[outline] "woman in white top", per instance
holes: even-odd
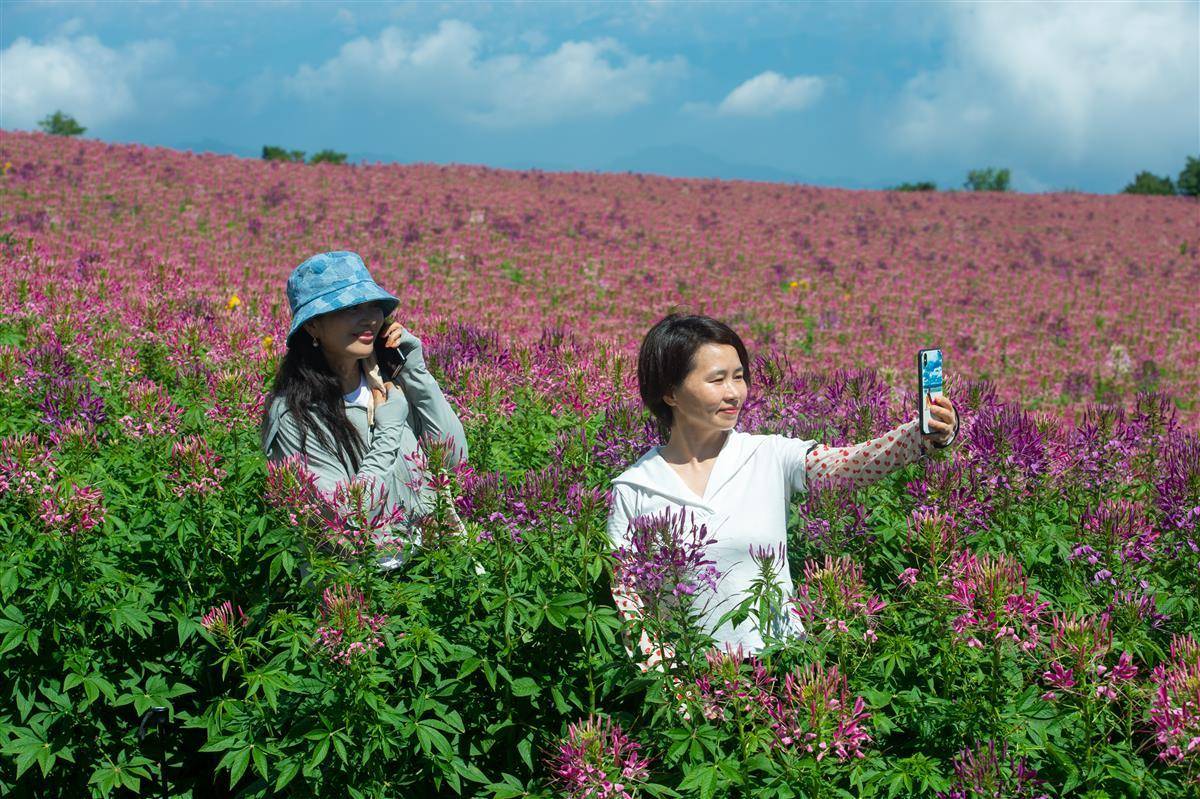
[[[916,418],[872,440],[840,449],[779,435],[749,435],[735,429],[750,386],[749,358],[742,340],[727,325],[708,317],[671,314],[657,323],[646,335],[639,351],[638,376],[640,397],[656,419],[665,444],[651,449],[614,479],[608,533],[615,548],[627,543],[629,522],[636,517],[665,510],[686,511],[716,539],[706,552],[721,575],[716,592],[703,587],[695,594],[702,619],[718,645],[741,646],[744,652],[756,652],[765,644],[751,617],[736,627],[716,622],[741,601],[759,571],[750,557],[751,548],[772,546],[783,555],[778,578],[785,597],[794,595],[786,549],[786,520],[792,492],[806,492],[810,481],[820,478],[839,478],[860,485],[869,483],[935,449],[950,445],[959,422],[949,398],[934,399],[930,435],[922,436]],[[622,585],[613,586],[619,612],[628,620],[639,617],[640,600]],[[671,652],[669,646],[656,644],[643,632],[640,646],[646,658],[643,668],[655,666]],[[785,629],[795,635],[803,632],[797,620]]]

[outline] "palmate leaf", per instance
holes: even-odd
[[[174,707],[170,700],[178,696],[192,693],[196,690],[190,686],[180,683],[169,687],[165,679],[160,674],[149,677],[145,684],[140,690],[136,688],[137,680],[127,681],[124,686],[128,692],[117,698],[113,704],[118,707],[132,703],[136,712],[140,715],[150,708],[158,706],[167,708],[173,713]]]
[[[115,788],[126,788],[135,792],[139,791],[141,779],[150,779],[149,767],[153,765],[151,761],[141,756],[136,756],[129,760],[124,760],[124,752],[120,758],[117,762],[109,761],[94,769],[87,784],[96,786],[103,796],[108,796]]]
[[[7,605],[3,610],[3,618],[0,618],[0,635],[3,635],[3,640],[0,644],[0,655],[12,650],[21,645],[22,640],[31,634],[32,630],[26,626],[24,613],[15,605]]]
[[[45,728],[40,725],[32,727],[22,727],[9,730],[13,736],[3,747],[2,752],[14,757],[17,767],[16,774],[18,778],[34,765],[38,765],[43,777],[48,776],[56,761],[60,759],[71,763],[75,762],[71,746],[58,746],[50,740]]]
[[[501,773],[501,782],[495,782],[488,785],[487,790],[492,792],[492,799],[515,799],[518,797],[526,796],[528,793],[524,784],[514,776],[507,773]]]

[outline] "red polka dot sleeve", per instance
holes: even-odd
[[[807,479],[810,485],[814,482],[834,481],[859,487],[871,484],[893,471],[937,451],[931,441],[920,434],[919,421],[915,419],[899,426],[872,440],[845,447],[818,446],[809,451],[806,460]]]
[[[655,669],[660,671],[664,669],[664,661],[675,658],[674,648],[668,643],[655,641],[640,623],[642,616],[642,605],[635,592],[614,581],[612,592],[619,615],[624,623],[623,640],[626,651],[643,673]],[[677,704],[675,708],[685,721],[691,719],[688,709],[688,698],[694,699],[693,693],[679,676],[671,675],[671,689]],[[632,628],[640,630],[640,637],[637,643],[637,650],[641,653],[641,657],[637,657],[630,643],[631,636],[628,631]]]

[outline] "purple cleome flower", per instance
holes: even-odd
[[[715,540],[708,537],[707,526],[696,524],[686,511],[677,512],[667,509],[660,513],[641,516],[630,521],[627,542],[614,553],[616,579],[639,597],[648,612],[677,604],[680,597],[692,596],[702,587],[715,591],[720,575],[712,561],[706,557],[706,547]]]

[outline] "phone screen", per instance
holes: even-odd
[[[941,396],[943,392],[943,364],[942,351],[938,349],[921,349],[918,355],[919,392],[921,431],[926,434],[931,432],[929,424],[932,418],[930,411],[933,400]]]

